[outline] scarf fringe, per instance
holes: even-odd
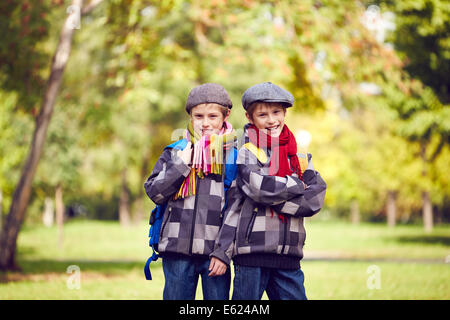
[[[227,122],[224,123],[224,127],[218,134],[202,136],[200,137],[194,130],[190,121],[186,134],[186,139],[193,142],[193,157],[191,171],[187,178],[183,182],[179,190],[174,196],[174,200],[191,196],[196,194],[197,178],[203,179],[207,174],[217,174],[221,175],[224,171],[224,150],[228,150],[233,146],[236,136],[231,124]]]

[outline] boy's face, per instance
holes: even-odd
[[[283,129],[286,110],[281,104],[277,103],[258,103],[255,107],[250,114],[246,111],[246,116],[251,124],[254,124],[256,127],[272,137],[278,137]]]
[[[219,133],[223,126],[223,123],[228,119],[229,113],[229,109],[226,116],[223,115],[222,110],[222,106],[215,104],[201,104],[192,108],[190,115],[191,119],[195,132],[202,136],[206,135],[219,134]]]

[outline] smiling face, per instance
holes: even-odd
[[[196,106],[191,109],[190,115],[191,119],[195,132],[202,136],[206,135],[219,134],[219,133],[223,126],[223,124],[228,118],[230,111],[229,109],[218,104],[211,103],[209,104],[201,104]]]
[[[256,103],[248,108],[248,112],[245,113],[250,123],[255,125],[259,129],[265,133],[273,137],[278,137],[280,134],[284,126],[284,120],[286,112],[286,108],[282,104],[278,103],[260,103]]]

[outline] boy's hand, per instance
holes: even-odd
[[[224,274],[226,272],[227,268],[227,264],[226,264],[219,259],[212,256],[209,268],[210,274],[209,272],[209,276],[220,276]]]
[[[186,147],[182,150],[178,150],[177,153],[178,157],[180,157],[183,161],[184,163],[188,165],[191,163],[192,150],[192,143],[189,141],[188,140]]]

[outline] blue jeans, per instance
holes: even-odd
[[[265,290],[270,300],[307,300],[304,285],[304,275],[301,269],[293,270],[285,270],[270,268],[235,265],[235,275],[233,285],[234,286],[232,300],[260,300]]]
[[[165,279],[165,284],[163,294],[163,300],[194,300],[199,276],[201,275],[203,295],[204,300],[229,300],[229,294],[231,278],[230,268],[228,268],[225,274],[221,276],[212,277],[208,276],[210,260],[208,258],[174,257],[163,257],[162,262]]]

